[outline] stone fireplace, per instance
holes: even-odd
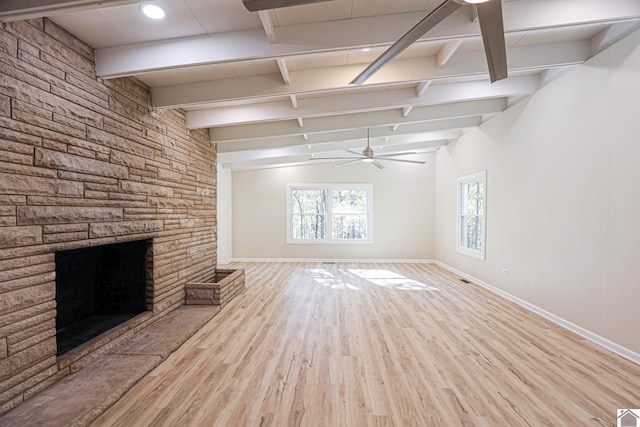
[[[92,339],[143,312],[148,310],[145,298],[148,283],[146,279],[147,261],[147,253],[151,248],[151,241],[141,240],[60,251],[55,253],[56,285],[56,340],[58,356]]]
[[[189,281],[215,269],[217,254],[216,221],[216,152],[206,129],[188,130],[184,110],[155,110],[148,87],[133,78],[104,80],[96,78],[93,50],[46,18],[6,23],[0,27],[0,51],[5,59],[0,74],[0,415],[82,367],[169,315],[185,303],[185,287]],[[122,320],[118,326],[103,334],[103,330]]]

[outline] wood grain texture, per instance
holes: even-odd
[[[92,425],[99,426],[502,426],[574,425],[615,426],[616,408],[640,408],[640,367],[478,286],[461,282],[457,276],[433,264],[403,264],[237,263],[230,268],[245,268],[247,289],[162,364],[143,379]]]

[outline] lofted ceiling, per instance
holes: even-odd
[[[571,69],[640,27],[640,0],[503,0],[503,9],[509,78],[490,84],[479,27],[472,7],[462,7],[359,87],[348,83],[398,38],[438,5],[443,0],[338,0],[259,12],[248,12],[240,0],[149,0],[165,9],[167,17],[156,22],[140,14],[140,2],[125,0],[5,0],[0,7],[0,21],[47,16],[95,49],[97,75],[103,79],[133,76],[146,83],[151,89],[156,108],[181,108],[187,111],[187,125],[191,128],[209,128],[223,166],[235,170],[283,166],[308,163],[311,157],[346,156],[345,149],[360,150],[366,145],[367,128],[375,153],[426,152],[446,144]]]

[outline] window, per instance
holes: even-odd
[[[287,184],[287,243],[372,243],[372,208],[372,184]]]
[[[485,260],[486,196],[486,171],[482,171],[477,173],[458,178],[458,231],[457,236],[458,240],[457,247],[458,252],[479,258]]]

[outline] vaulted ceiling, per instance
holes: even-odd
[[[382,154],[431,151],[458,138],[462,134],[544,86],[570,68],[580,64],[640,27],[640,0],[503,0],[503,9],[509,78],[490,84],[478,23],[472,7],[461,8],[359,87],[348,83],[399,37],[440,4],[442,0],[338,0],[257,12],[246,11],[241,0],[159,0],[147,2],[163,6],[167,17],[155,22],[140,14],[140,3],[127,0],[4,0],[0,6],[0,20],[8,20],[47,16],[95,49],[97,73],[102,80],[132,75],[150,86],[156,108],[184,108],[189,128],[210,128],[212,141],[217,144],[220,163],[233,170],[282,166],[307,163],[311,157],[346,156],[345,149],[360,150],[366,145],[367,128],[375,151]]]

